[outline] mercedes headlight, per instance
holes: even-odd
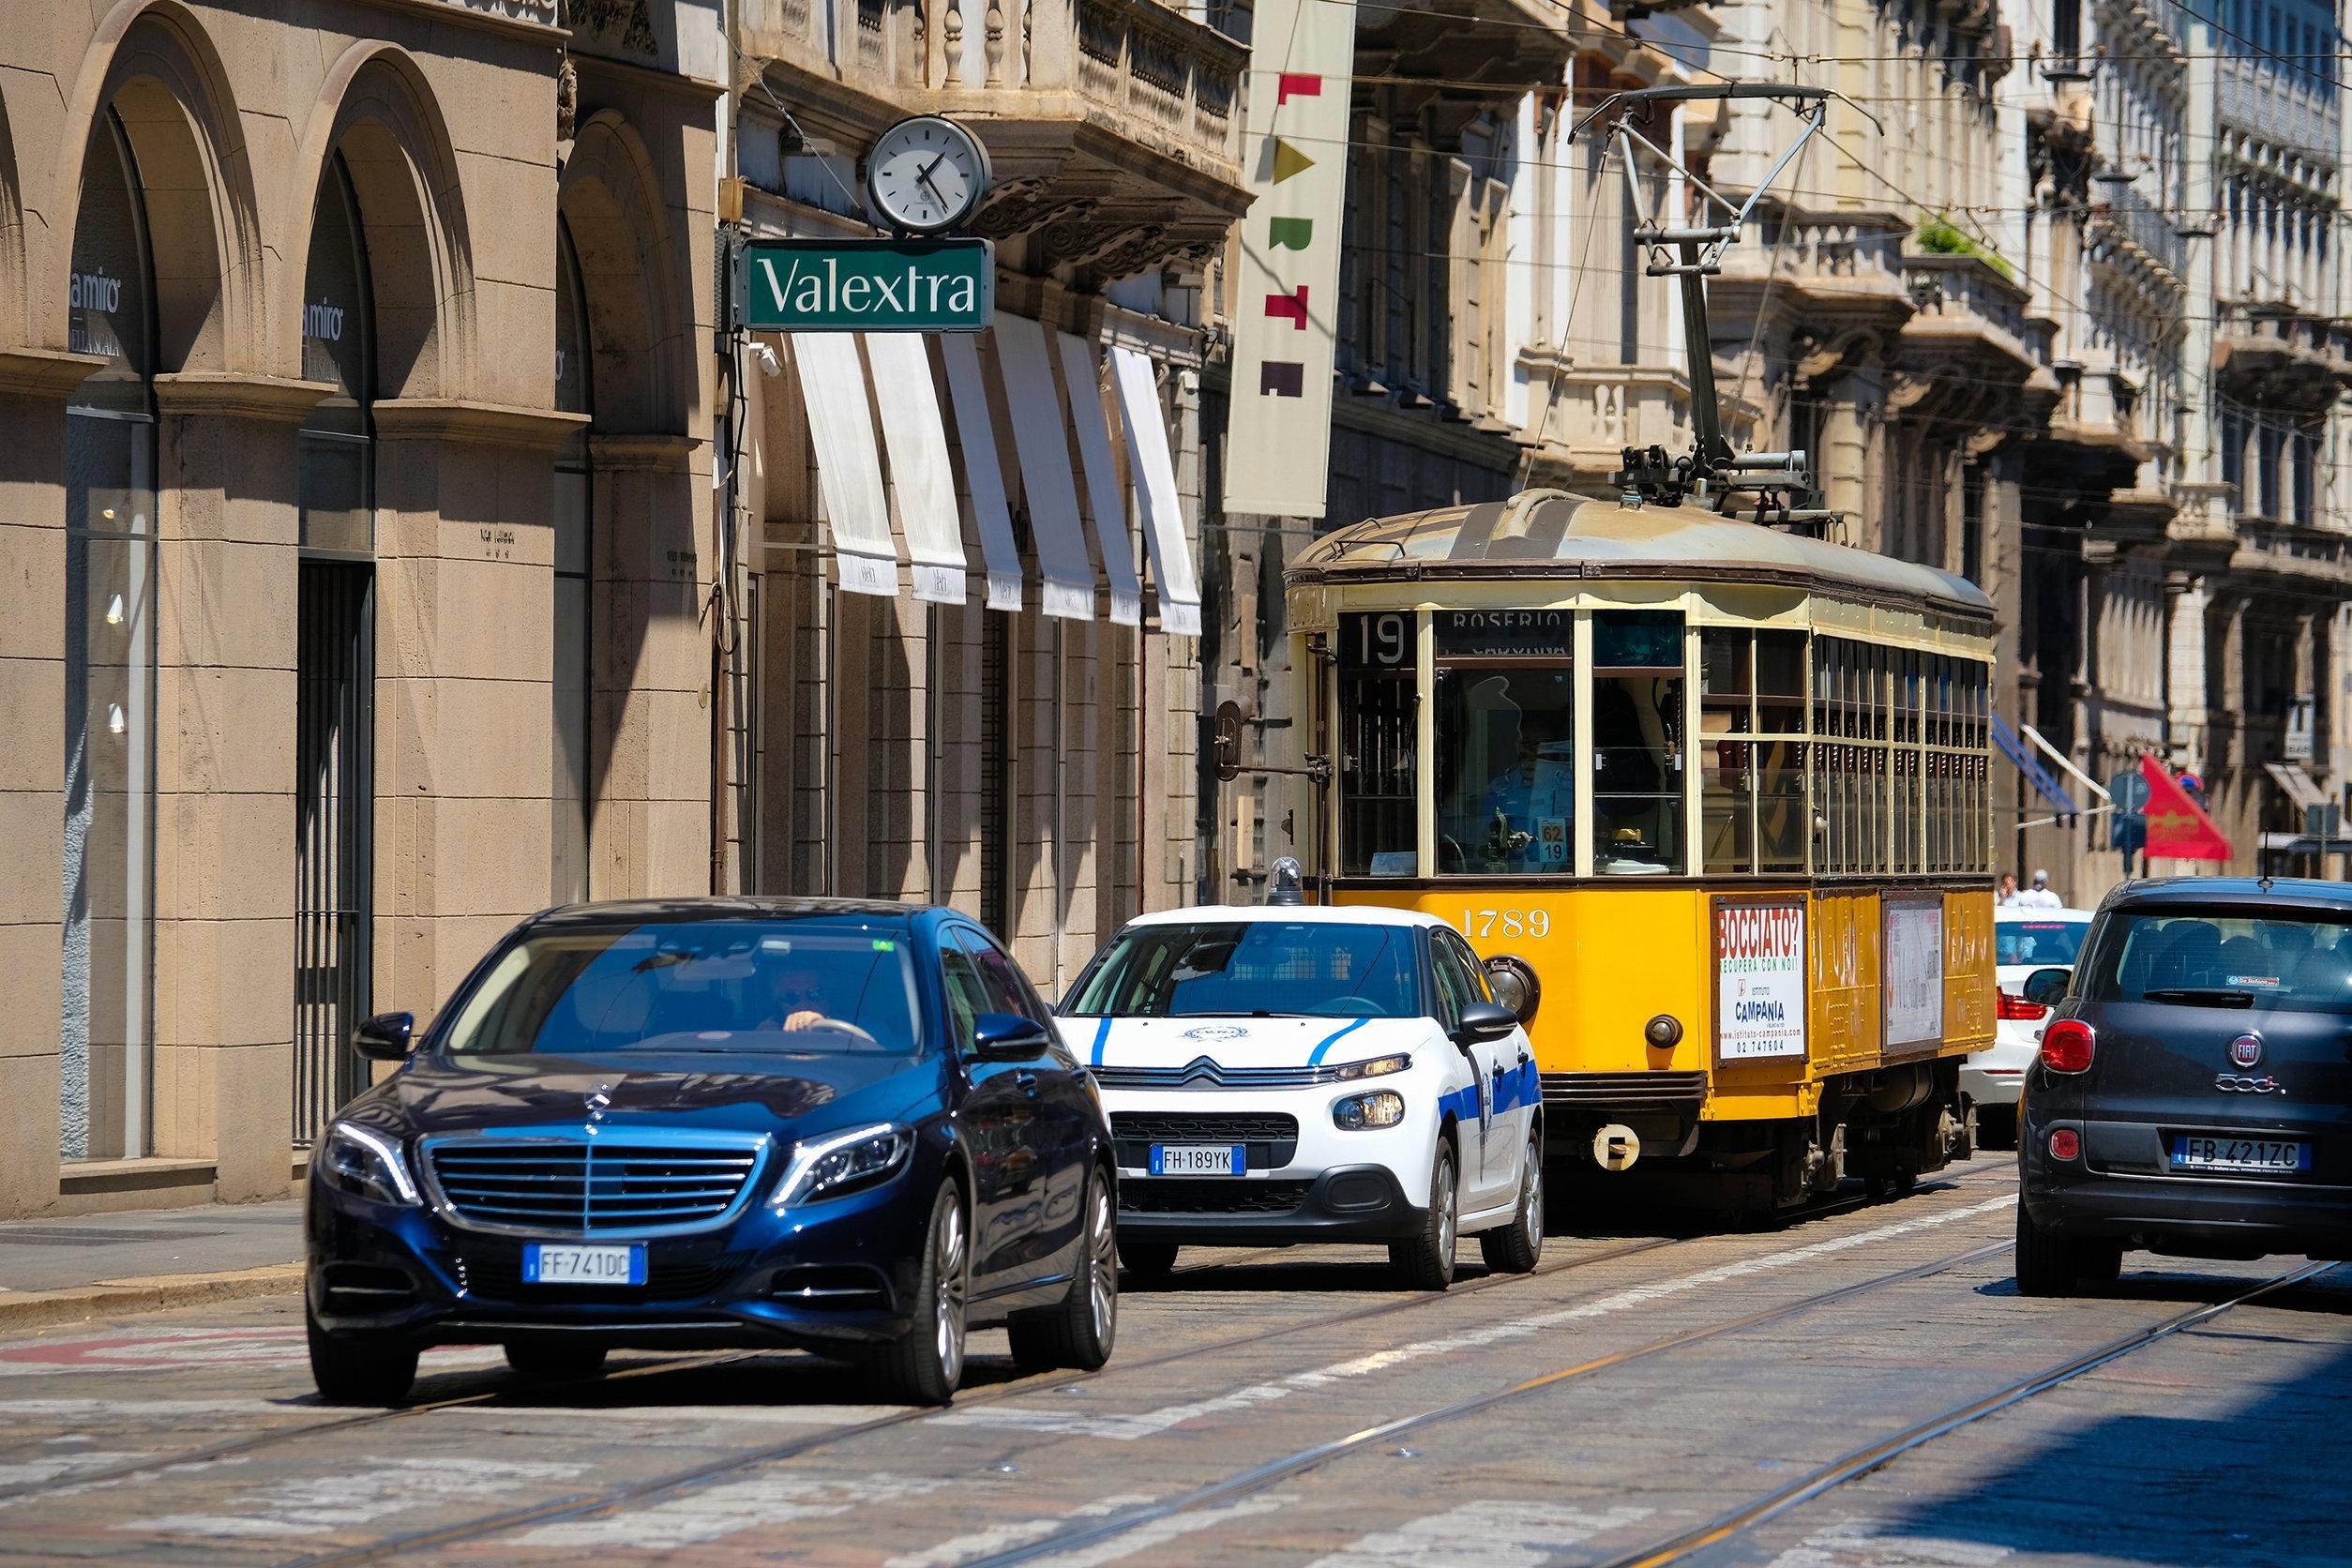
[[[1409,1070],[1412,1060],[1409,1054],[1398,1053],[1338,1066],[1334,1075],[1336,1080],[1349,1081],[1395,1074]]]
[[[1333,1121],[1339,1130],[1362,1130],[1392,1127],[1403,1122],[1406,1109],[1404,1098],[1394,1091],[1378,1091],[1339,1100],[1333,1106]]]
[[[326,1180],[339,1190],[383,1203],[408,1206],[417,1205],[421,1199],[398,1142],[376,1131],[354,1123],[339,1122],[331,1124],[319,1155],[319,1166]]]
[[[845,1194],[884,1181],[907,1162],[914,1142],[912,1128],[885,1123],[821,1137],[796,1145],[770,1205],[779,1211],[797,1204]]]

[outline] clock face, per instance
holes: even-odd
[[[893,228],[929,234],[953,227],[967,219],[976,208],[988,182],[988,164],[985,151],[968,130],[939,116],[921,116],[899,122],[883,132],[868,154],[867,176],[868,199],[878,215]]]

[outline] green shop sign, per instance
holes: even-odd
[[[988,239],[807,239],[750,242],[744,249],[743,324],[753,330],[792,332],[849,331],[977,332],[990,325],[993,309],[993,246]]]

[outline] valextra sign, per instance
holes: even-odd
[[[1254,17],[1244,152],[1253,204],[1244,224],[1236,290],[1235,343],[1229,405],[1224,507],[1229,512],[1320,519],[1325,513],[1336,309],[1355,31],[1354,0],[1259,0]]]
[[[993,309],[993,248],[986,239],[823,239],[757,241],[745,248],[744,325],[761,331],[977,332],[990,325]]]

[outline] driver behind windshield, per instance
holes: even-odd
[[[1573,770],[1560,754],[1558,728],[1545,716],[1522,711],[1516,731],[1515,761],[1489,784],[1485,797],[1488,861],[1516,867],[1565,867],[1574,804]]]
[[[865,1033],[837,1013],[846,1010],[827,996],[827,974],[807,956],[790,954],[760,963],[757,977],[756,1028],[798,1033],[819,1028]]]

